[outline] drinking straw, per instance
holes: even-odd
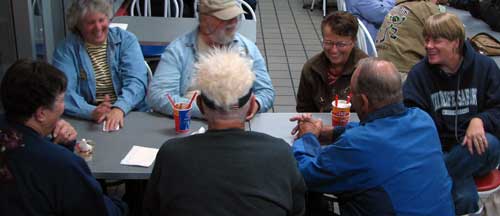
[[[170,95],[170,94],[167,93],[167,98],[170,103],[172,107],[172,109],[175,109],[175,103],[173,99]]]
[[[350,92],[347,97],[347,104],[349,104],[352,96],[352,93]]]
[[[335,99],[335,106],[338,107],[338,94],[336,94]]]
[[[195,91],[191,99],[190,100],[188,105],[187,108],[190,108],[194,100],[198,93],[199,92]]]

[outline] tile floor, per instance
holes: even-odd
[[[268,69],[276,92],[276,96],[273,109],[269,112],[295,112],[296,100],[296,95],[298,88],[302,66],[307,60],[321,51],[321,33],[320,24],[323,17],[321,7],[317,5],[312,12],[309,7],[303,9],[304,1],[310,5],[311,0],[259,0],[256,11],[257,17],[257,44],[267,63]],[[496,36],[500,33],[491,31],[487,25],[471,17],[468,12],[455,9],[449,7],[449,12],[457,14],[466,25],[466,30],[469,37],[479,32],[485,31]],[[328,9],[332,11],[336,10],[335,1],[330,1]],[[492,57],[496,62],[500,67],[500,57]],[[315,0],[319,4],[322,0]]]
[[[276,92],[276,96],[272,112],[295,112],[296,98],[302,66],[307,60],[321,51],[321,34],[320,23],[322,19],[322,11],[320,7],[316,7],[312,12],[309,8],[303,8],[304,3],[303,0],[260,0],[256,9],[257,19],[257,45],[266,61],[271,78]]]

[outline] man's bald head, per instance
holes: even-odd
[[[370,103],[375,109],[390,104],[402,102],[402,84],[400,74],[394,65],[390,62],[377,58],[367,58],[361,60],[358,64],[357,68],[352,77],[351,85],[356,93],[366,95]]]

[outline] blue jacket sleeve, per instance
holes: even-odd
[[[189,59],[183,57],[181,48],[174,44],[170,44],[162,55],[149,88],[147,96],[147,103],[156,111],[168,115],[173,115],[173,109],[167,99],[167,93],[170,94],[176,103],[183,102],[188,103],[190,99],[181,96],[181,83],[182,76],[187,76],[184,72],[184,68],[188,63]],[[201,118],[202,116],[196,103],[193,103],[191,113],[193,117]]]
[[[55,50],[53,57],[53,65],[60,70],[66,75],[67,79],[67,90],[65,94],[65,114],[76,117],[90,120],[92,111],[95,109],[95,106],[88,103],[83,96],[79,94],[79,78],[78,73],[80,73],[80,66],[77,59],[76,49],[71,49],[71,44],[66,40],[59,44]]]
[[[147,70],[141,50],[137,38],[130,33],[126,32],[126,36],[123,38],[120,49],[120,58],[119,62],[115,62],[118,64],[122,87],[119,91],[117,101],[112,105],[119,108],[126,114],[136,107],[140,103],[143,101],[146,93],[147,79]]]
[[[313,191],[334,193],[356,189],[366,188],[371,177],[368,171],[369,163],[367,159],[368,155],[361,157],[360,152],[362,152],[358,147],[352,144],[347,136],[343,135],[334,143],[324,147],[322,147],[312,132],[304,135],[294,143],[293,147],[294,155],[298,162],[299,169],[303,176],[309,190]]]
[[[248,43],[249,54],[253,61],[253,65],[252,69],[256,75],[256,79],[253,86],[253,90],[257,100],[260,106],[259,112],[266,112],[273,106],[275,95],[274,89],[268,72],[266,68],[265,62],[260,52],[257,48],[253,43]]]

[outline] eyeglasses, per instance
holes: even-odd
[[[332,46],[336,46],[339,49],[346,48],[346,47],[351,45],[353,43],[351,42],[336,42],[330,41],[326,40],[328,41],[323,41],[323,47],[328,49],[334,47]]]

